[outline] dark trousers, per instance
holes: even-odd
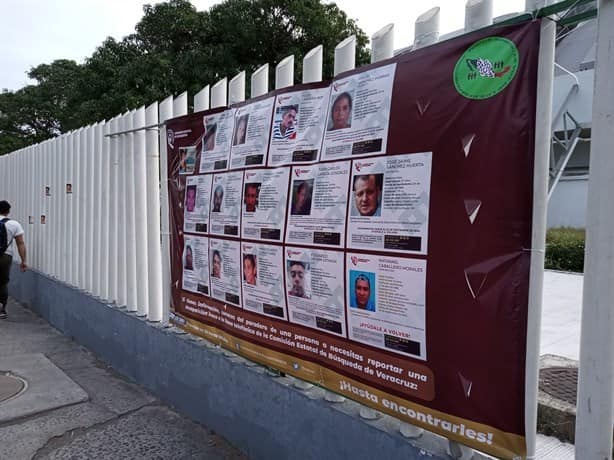
[[[8,254],[0,255],[0,302],[3,306],[7,304],[8,298],[8,288],[9,278],[12,261],[12,256]]]

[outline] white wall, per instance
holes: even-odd
[[[547,228],[564,226],[585,228],[586,218],[588,176],[580,176],[578,177],[562,177],[557,185],[551,198],[548,204]]]

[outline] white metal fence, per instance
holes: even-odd
[[[169,222],[165,120],[188,113],[188,94],[184,93],[133,110],[0,157],[0,197],[12,202],[12,216],[25,227],[29,266],[46,275],[80,289],[107,302],[120,305],[151,321],[168,321],[170,300]],[[245,72],[241,72],[229,81],[225,78],[194,95],[194,110],[198,111],[243,101],[245,92]],[[439,8],[433,8],[418,18],[415,25],[414,50],[439,41]],[[493,0],[468,0],[466,4],[465,33],[492,23]],[[372,61],[378,61],[393,56],[393,27],[389,24],[372,37]],[[350,36],[335,48],[334,74],[355,68],[355,38]],[[322,80],[322,49],[319,45],[304,57],[302,81],[306,83]],[[294,78],[294,56],[289,56],[277,65],[275,71],[276,89],[292,85]],[[251,75],[251,98],[267,93],[269,66],[265,64]],[[527,395],[529,411],[535,406],[536,376],[536,360],[527,359],[528,381]],[[535,451],[535,415],[528,414],[527,423],[528,454],[531,459]],[[526,0],[526,11],[533,11],[549,2],[542,0]],[[600,445],[611,444],[611,430],[606,429]],[[417,434],[407,427],[407,435]],[[585,430],[595,435],[593,427]],[[533,314],[539,315],[539,304]],[[469,452],[460,451],[468,458]]]

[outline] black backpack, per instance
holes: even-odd
[[[10,220],[9,218],[5,218],[1,220],[0,221],[0,255],[3,255],[7,249],[8,245],[8,234],[5,223]]]

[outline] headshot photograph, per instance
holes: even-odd
[[[184,260],[184,269],[189,270],[193,270],[193,252],[191,246],[187,245],[186,245],[185,249]]]
[[[290,210],[291,215],[309,215],[311,211],[313,187],[314,179],[308,179],[306,180],[297,180],[293,182],[292,193],[291,212]]]
[[[352,187],[353,197],[351,212],[351,216],[363,216],[368,217],[381,215],[381,209],[382,193],[384,174],[366,174],[364,175],[358,175],[354,176]]]
[[[367,272],[350,270],[350,282],[349,286],[350,292],[350,307],[363,310],[374,312],[376,311],[375,302],[375,274],[371,272]]]
[[[217,278],[221,278],[222,268],[222,258],[219,250],[216,249],[211,252],[211,277]]]
[[[212,151],[215,147],[215,141],[217,130],[217,125],[218,124],[214,123],[210,125],[205,125],[205,132],[203,140],[203,152]]]
[[[196,147],[191,146],[189,147],[182,147],[179,149],[180,155],[179,174],[190,174],[194,172],[196,160]]]
[[[257,260],[255,255],[251,254],[243,254],[243,278],[246,283],[250,285],[256,285],[257,281]]]
[[[185,206],[186,212],[194,212],[196,204],[197,185],[188,185],[186,188],[185,202]]]
[[[309,263],[300,261],[288,260],[287,263],[287,271],[288,293],[291,296],[309,299],[310,297],[310,287],[307,283],[307,279],[309,275]]]
[[[246,183],[244,187],[244,208],[245,212],[256,212],[258,205],[258,201],[261,183]]]
[[[221,207],[223,202],[224,190],[223,186],[220,184],[215,187],[214,192],[212,198],[212,207],[211,212],[221,212]]]
[[[298,118],[298,105],[287,105],[289,106],[278,107],[276,110],[273,131],[273,138],[278,140],[283,139],[296,139]]]
[[[328,131],[350,128],[351,127],[352,107],[353,105],[351,92],[344,92],[337,95],[330,109],[330,118],[328,122]]]
[[[239,117],[235,122],[233,141],[233,146],[240,145],[244,144],[246,140],[247,126],[248,124],[249,114],[246,114]]]

